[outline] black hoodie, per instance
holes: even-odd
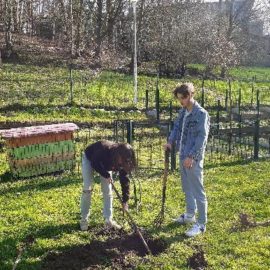
[[[114,165],[112,154],[113,150],[117,144],[113,142],[107,141],[99,141],[88,146],[85,150],[85,154],[87,158],[91,163],[92,168],[104,178],[109,178],[110,176],[109,171],[118,171],[119,175],[122,192],[122,200],[124,204],[129,200],[130,190],[130,184],[129,186],[130,181],[127,176],[127,172],[122,169],[119,164]]]

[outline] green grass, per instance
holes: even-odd
[[[240,163],[235,161],[235,157],[224,154],[210,159],[206,157],[205,182],[209,204],[209,221],[206,234],[193,239],[185,238],[184,233],[187,228],[173,224],[172,219],[184,211],[184,197],[181,191],[178,172],[169,174],[165,221],[161,229],[156,229],[152,224],[160,209],[161,201],[162,170],[151,171],[140,169],[134,177],[136,181],[140,180],[142,184],[142,210],[136,214],[134,203],[134,193],[131,194],[130,211],[138,224],[146,228],[154,238],[162,238],[168,245],[168,249],[158,256],[148,256],[148,260],[143,261],[138,257],[129,258],[136,265],[136,269],[187,269],[187,260],[199,245],[205,253],[209,269],[270,269],[270,234],[269,227],[260,227],[245,229],[240,229],[238,217],[239,213],[246,213],[257,221],[270,220],[270,198],[269,161],[264,161],[249,163]],[[108,72],[104,72],[98,77],[93,78],[87,71],[74,70],[74,106],[66,105],[70,100],[69,91],[68,70],[64,68],[43,68],[31,66],[5,65],[0,74],[1,83],[0,88],[0,122],[36,122],[41,121],[109,122],[118,119],[146,120],[146,116],[141,112],[145,105],[145,89],[149,89],[150,107],[154,107],[156,78],[139,75],[139,98],[138,111],[133,104],[132,76]],[[72,173],[67,173],[57,176],[42,176],[29,179],[13,180],[8,177],[8,170],[5,147],[0,154],[0,270],[11,269],[24,240],[29,235],[35,236],[35,242],[25,250],[16,270],[39,270],[47,254],[51,252],[62,252],[89,243],[97,238],[93,229],[88,232],[80,232],[78,227],[80,194],[82,181],[77,169]],[[145,137],[134,143],[134,147],[139,149],[140,166],[147,167],[163,168],[163,154],[162,145],[165,140],[165,133],[156,138],[152,134],[160,134],[156,128],[136,130],[136,136],[145,131]],[[80,130],[76,136],[77,160],[80,161],[80,152],[92,140],[112,137],[112,130],[101,128],[92,128],[88,130]],[[225,81],[212,81],[206,80],[205,85],[207,105],[215,105],[218,96],[224,101],[225,93],[228,86]],[[171,91],[180,80],[160,78],[159,83],[161,103],[165,107],[172,99]],[[100,186],[96,185],[91,216],[91,226],[98,228],[102,225]],[[237,101],[239,88],[242,88],[242,101],[247,104],[251,103],[251,83],[235,81],[232,84],[234,101]],[[235,77],[244,78],[248,72],[267,78],[268,69],[254,69],[231,70]],[[119,203],[115,200],[115,217],[126,229],[131,230],[122,217]],[[199,90],[202,83],[200,79],[188,77],[180,81],[192,80]],[[260,83],[256,82],[253,88],[268,89],[270,83]],[[270,103],[268,91],[261,92],[266,103]],[[200,99],[200,92],[196,97]]]
[[[149,255],[149,260],[141,265],[140,258],[135,257],[137,264],[137,269],[156,269],[162,265],[162,269],[187,269],[187,259],[194,251],[196,246],[200,246],[204,250],[209,269],[269,269],[270,265],[269,259],[270,253],[269,249],[270,241],[269,227],[259,227],[233,231],[232,228],[237,227],[239,213],[247,213],[257,221],[269,220],[270,212],[269,206],[270,201],[269,162],[264,161],[230,166],[221,166],[205,169],[205,182],[209,204],[209,221],[206,234],[193,239],[186,238],[183,234],[187,228],[173,224],[171,220],[184,210],[184,198],[180,188],[178,173],[169,175],[165,220],[161,229],[154,228],[153,221],[160,208],[161,185],[162,173],[153,173],[150,180],[146,172],[139,172],[134,178],[142,180],[142,211],[136,214],[133,204],[133,198],[131,198],[131,213],[139,225],[145,227],[154,238],[161,237],[168,245],[168,249],[157,257]],[[27,248],[17,269],[25,270],[39,269],[46,254],[50,251],[57,251],[62,252],[90,242],[96,237],[92,232],[80,232],[78,227],[79,213],[79,201],[81,186],[81,176],[67,173],[54,178],[50,176],[0,183],[0,205],[1,209],[0,230],[0,258],[2,270],[11,269],[16,257],[18,248],[26,236],[30,234],[35,237],[35,242]],[[91,225],[96,227],[102,225],[100,186],[97,184],[94,195],[91,219]],[[119,203],[115,200],[115,217],[118,222],[129,228],[121,215]]]
[[[133,102],[134,95],[133,88],[133,78],[129,75],[122,74],[105,71],[98,75],[91,74],[89,70],[73,70],[73,106],[70,106],[71,98],[69,74],[69,69],[57,67],[38,68],[34,66],[28,66],[4,64],[0,72],[1,85],[0,86],[0,100],[1,104],[0,117],[0,122],[13,121],[49,121],[53,119],[56,121],[77,121],[86,122],[111,121],[117,119],[130,118],[136,120],[146,120],[145,115],[140,112],[145,109],[146,101],[146,90],[149,90],[149,107],[155,108],[156,77],[138,76],[138,104],[135,106]],[[270,104],[270,99],[269,92],[270,82],[243,82],[236,80],[240,78],[257,75],[257,78],[261,77],[267,79],[270,69],[264,68],[238,68],[231,71],[235,78],[231,83],[233,104],[237,105],[239,97],[239,90],[241,90],[241,101],[243,105],[248,105],[255,104],[256,96],[256,92],[259,88],[260,94],[261,104]],[[202,95],[201,90],[202,84],[202,80],[194,77],[188,77],[180,79],[171,79],[159,78],[160,102],[161,106],[168,110],[170,101],[173,101],[173,105],[178,106],[177,101],[173,99],[172,92],[176,85],[182,82],[188,81],[192,81],[195,85],[197,89],[197,94],[196,98],[200,101]],[[229,87],[228,82],[219,80],[204,80],[205,98],[204,106],[213,106],[217,105],[217,100],[221,99],[221,105],[225,106],[226,91]]]
[[[270,69],[265,67],[237,67],[239,68],[234,68],[230,70],[230,75],[238,79],[252,79],[254,76],[256,80],[270,80]]]

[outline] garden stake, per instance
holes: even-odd
[[[144,246],[145,247],[148,254],[151,255],[152,253],[143,236],[140,230],[134,221],[132,217],[128,211],[128,210],[123,209],[126,213],[129,220],[128,220],[132,226],[134,230],[139,236]],[[122,200],[120,195],[118,191],[112,181],[111,183],[112,187],[116,194],[118,199],[119,199],[119,200],[122,205]]]
[[[165,205],[166,195],[167,181],[169,166],[169,150],[165,150],[164,168],[163,180],[162,195],[162,204],[160,213],[158,215],[154,221],[154,223],[156,227],[160,227],[164,220]]]

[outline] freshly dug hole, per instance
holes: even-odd
[[[107,266],[113,266],[114,269],[127,269],[133,267],[132,263],[128,261],[128,257],[137,255],[136,256],[142,257],[148,254],[138,235],[133,233],[128,234],[122,230],[114,230],[102,229],[96,233],[96,235],[106,237],[106,240],[93,240],[90,244],[78,246],[61,253],[49,253],[45,258],[43,262],[42,269],[51,270],[55,269],[60,270],[72,270],[85,269],[89,270],[96,269],[101,269]],[[146,241],[153,255],[157,255],[164,251],[167,247],[166,242],[160,239],[154,239],[145,233],[143,233]]]

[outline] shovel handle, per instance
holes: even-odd
[[[139,236],[143,244],[146,249],[148,254],[151,255],[152,253],[143,236],[140,230],[134,221],[132,217],[129,212],[125,208],[124,210],[126,213],[132,226],[135,230]],[[118,199],[122,205],[122,200],[120,195],[113,182],[111,182],[112,187],[116,194]]]

